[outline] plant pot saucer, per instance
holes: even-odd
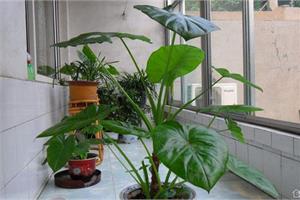
[[[72,179],[68,171],[69,170],[66,170],[59,172],[54,175],[54,179],[55,185],[59,187],[72,189],[88,187],[92,186],[100,182],[101,178],[101,171],[97,169],[96,170],[92,176],[88,181],[78,180],[76,180]]]

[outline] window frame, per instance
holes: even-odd
[[[44,82],[53,84],[54,79],[59,79],[60,74],[58,72],[61,63],[60,50],[58,47],[50,47],[53,48],[54,56],[54,66],[55,73],[54,78],[50,78],[50,77],[39,74],[38,75],[37,68],[37,58],[36,37],[35,16],[35,1],[31,1],[27,0],[25,2],[26,24],[27,50],[30,54],[35,71],[35,81]],[[59,4],[58,0],[48,0],[52,2],[53,6],[53,11],[52,9],[53,17],[53,32],[54,30],[53,44],[59,42]]]
[[[255,62],[254,19],[254,0],[243,0],[242,3],[243,48],[243,74],[249,81],[255,82]],[[247,114],[247,115],[232,114],[231,117],[235,120],[251,124],[265,127],[273,129],[290,133],[296,135],[300,135],[300,124],[286,121],[279,120]],[[204,89],[206,89],[211,88],[212,80],[212,72],[210,67],[212,62],[211,53],[211,38],[210,33],[201,38],[201,45],[206,54],[206,56],[202,64],[202,84]],[[206,19],[211,20],[211,9],[210,0],[200,0],[200,16]],[[244,104],[249,105],[255,106],[255,90],[248,86],[244,85]],[[211,89],[209,89],[207,93],[203,96],[204,100],[204,106],[208,106],[212,103],[211,99],[212,94]],[[183,105],[183,101],[174,100],[171,96],[168,104],[175,107],[179,107]],[[196,111],[200,108],[195,106],[190,106],[185,109]],[[184,77],[182,77],[181,84],[181,93],[183,92],[184,84]],[[185,0],[181,1],[183,5],[180,5],[181,11],[184,6]],[[169,38],[168,33],[166,31],[166,38]],[[204,113],[207,114],[212,114],[210,113]]]

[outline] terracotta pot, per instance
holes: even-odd
[[[120,192],[120,196],[119,196],[121,200],[138,199],[144,199],[142,194],[142,190],[140,186],[141,185],[136,184],[128,187],[127,187]],[[186,199],[190,200],[195,199],[196,195],[196,192],[191,188],[186,185],[183,185],[183,188],[185,192],[184,196],[180,197],[174,197],[177,199]]]
[[[97,91],[98,82],[84,81],[71,81],[67,82],[69,83],[70,101],[76,101],[93,100],[98,100],[98,96]]]
[[[97,154],[89,153],[87,159],[79,160],[70,160],[68,161],[69,169],[69,173],[73,179],[79,179],[81,180],[90,178],[92,176],[96,169],[96,166]]]

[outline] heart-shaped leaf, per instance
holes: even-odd
[[[140,35],[135,35],[127,33],[113,32],[87,32],[89,33],[84,33],[72,38],[69,40],[57,43],[52,46],[62,47],[75,46],[89,44],[99,43],[107,42],[112,43],[112,38],[117,38],[121,39],[128,38],[128,39],[144,41],[144,42],[151,43],[151,40],[148,38],[144,36]]]
[[[241,75],[236,73],[232,73],[228,70],[224,68],[218,68],[212,67],[213,69],[219,73],[222,77],[229,78],[236,80],[247,85],[255,88],[261,91],[262,91],[264,90],[260,87],[256,85],[249,81]]]
[[[213,130],[201,126],[189,125],[181,125],[180,123],[173,121],[169,121],[155,128],[153,132],[153,137],[154,151],[162,163],[178,176],[187,181],[208,191],[210,191],[219,179],[225,172],[228,158],[228,151],[227,146],[220,135]]]
[[[250,167],[246,164],[234,157],[235,156],[230,155],[228,161],[227,166],[230,171],[244,179],[257,187],[268,194],[277,199],[279,195],[272,183],[260,172]]]
[[[175,32],[184,38],[186,41],[200,36],[205,35],[213,31],[219,30],[219,27],[218,27],[211,22],[203,18],[197,16],[193,16],[183,15],[184,14],[174,12],[170,9],[163,9],[148,5],[137,5],[133,7],[141,11],[147,15],[151,18],[159,23],[168,29],[169,29]]]
[[[146,72],[150,81],[154,83],[159,83],[163,79],[165,79],[165,85],[171,85],[173,81],[177,78],[189,73],[198,67],[204,58],[204,52],[200,49],[196,47],[188,45],[175,45],[173,46],[165,46],[160,48],[152,53],[148,60],[147,65]]]
[[[47,150],[47,161],[52,170],[55,172],[62,168],[68,161],[72,156],[73,151],[75,147],[75,139],[73,135],[72,135],[66,138],[62,137],[58,137],[52,138],[52,139]]]

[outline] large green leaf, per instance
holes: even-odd
[[[75,147],[75,139],[73,135],[72,135],[67,138],[61,137],[53,138],[50,143],[47,149],[47,161],[52,170],[55,172],[62,168],[68,161],[72,156],[73,151]]]
[[[137,127],[134,126],[124,122],[112,120],[103,120],[102,119],[101,124],[106,130],[114,132],[119,134],[128,135],[134,135],[140,137],[147,137],[150,135],[144,129]]]
[[[54,44],[53,46],[62,47],[75,46],[89,44],[99,43],[107,42],[112,43],[112,38],[117,38],[121,39],[128,38],[128,39],[144,41],[144,42],[151,43],[151,40],[148,38],[144,36],[140,35],[135,35],[127,33],[113,32],[87,32],[89,33],[84,33],[72,38],[69,40]]]
[[[53,126],[44,131],[39,135],[37,136],[38,138],[42,137],[46,137],[67,133],[75,130],[84,128],[90,125],[96,121],[97,120],[101,120],[105,118],[109,115],[112,110],[113,109],[109,106],[105,105],[95,106],[97,105],[91,105],[79,113],[73,116],[65,118],[65,119]]]
[[[230,155],[229,158],[227,165],[228,169],[237,175],[254,185],[271,196],[277,199],[279,195],[272,183],[260,172],[250,167],[246,164],[234,157],[235,156]]]
[[[147,65],[146,72],[150,81],[154,83],[159,83],[163,79],[165,79],[165,85],[171,85],[173,81],[177,78],[189,73],[198,67],[201,62],[203,61],[204,57],[204,52],[200,49],[196,47],[188,45],[176,45],[172,46],[165,46],[160,48],[152,53],[148,60]]]
[[[207,20],[197,16],[193,16],[183,15],[181,13],[177,13],[167,9],[163,9],[148,5],[137,5],[133,7],[141,11],[147,15],[151,18],[159,23],[165,27],[175,32],[184,38],[186,41],[195,38],[209,33],[213,31],[219,30],[219,28],[211,22]]]
[[[249,81],[241,75],[236,73],[232,73],[228,70],[224,68],[218,68],[212,67],[213,69],[219,73],[222,77],[229,78],[236,80],[247,85],[255,88],[261,91],[262,91],[264,90],[260,87],[256,85]]]
[[[201,108],[197,111],[200,112],[208,112],[216,114],[239,113],[246,113],[251,112],[262,111],[263,109],[257,107],[246,105],[212,105],[207,107]]]
[[[208,191],[210,191],[219,179],[225,172],[228,158],[228,151],[227,146],[220,135],[213,130],[201,126],[189,125],[181,125],[180,123],[173,121],[169,121],[155,128],[153,132],[153,137],[154,151],[162,163],[170,169],[173,173],[187,181]]]

